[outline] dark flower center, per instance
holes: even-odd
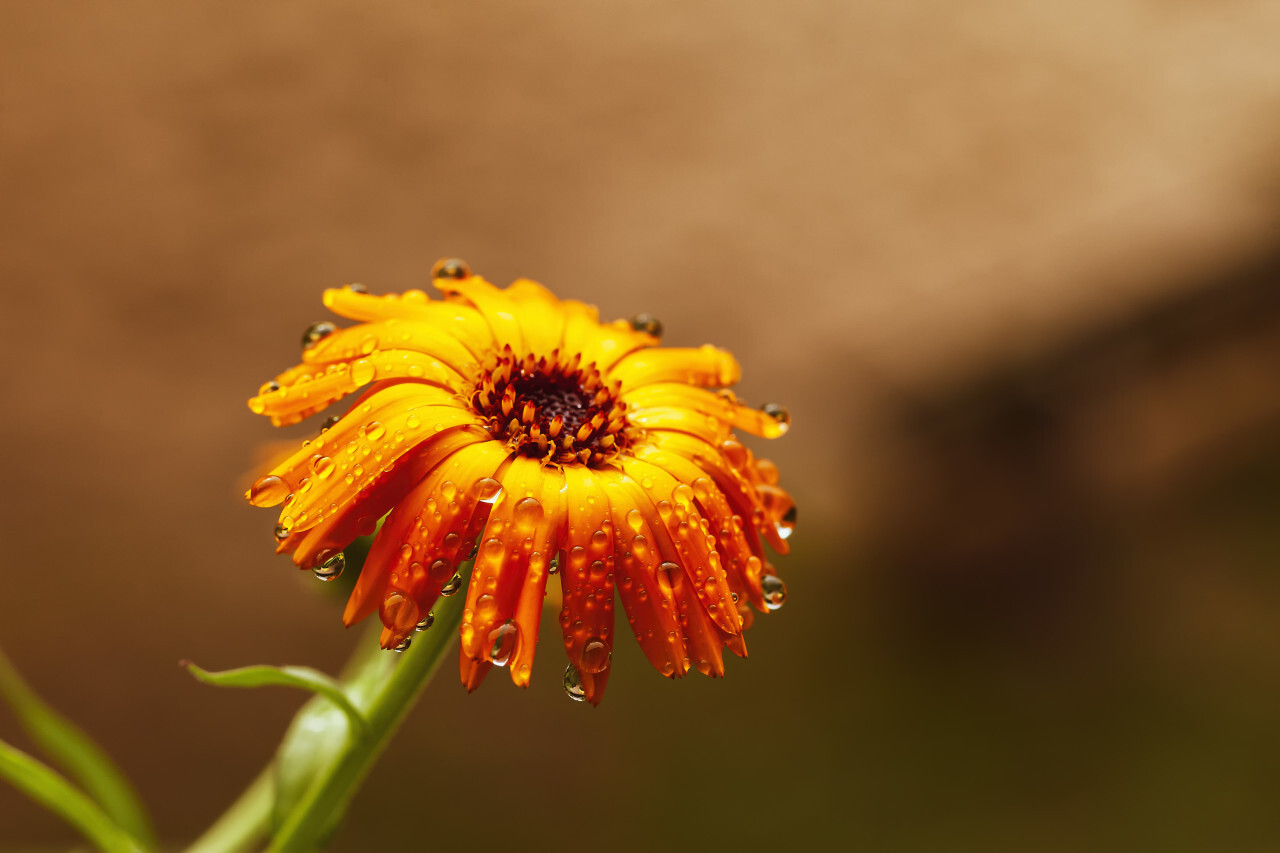
[[[577,463],[595,466],[617,454],[629,442],[624,405],[618,398],[618,386],[608,387],[594,365],[581,366],[579,355],[563,362],[555,352],[550,357],[516,356],[507,348],[483,370],[471,399],[474,410],[486,420],[490,433],[524,455],[561,464]]]

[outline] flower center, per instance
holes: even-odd
[[[619,386],[608,387],[594,365],[582,366],[580,354],[563,361],[555,351],[549,357],[515,356],[508,346],[483,369],[470,402],[476,412],[487,420],[488,429],[495,438],[506,441],[512,449],[527,456],[561,464],[598,465],[616,455],[629,441],[624,405],[618,397]]]

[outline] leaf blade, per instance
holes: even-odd
[[[355,735],[362,737],[367,727],[366,720],[347,695],[341,684],[329,676],[308,667],[257,665],[215,672],[208,671],[192,663],[183,661],[182,665],[200,681],[219,687],[252,688],[266,686],[283,686],[305,690],[323,697],[333,703],[348,719]]]

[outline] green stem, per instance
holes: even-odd
[[[341,814],[378,756],[382,753],[397,728],[442,662],[445,652],[451,648],[460,623],[465,594],[439,600],[435,612],[435,624],[427,633],[418,635],[413,644],[403,655],[391,675],[374,691],[366,704],[357,700],[368,724],[366,736],[349,738],[345,749],[318,776],[284,821],[268,848],[268,853],[308,853],[318,848],[331,828],[333,815]]]
[[[20,790],[70,823],[104,853],[140,853],[144,848],[113,821],[91,800],[45,764],[0,740],[0,778],[5,778]]]
[[[266,767],[228,810],[187,849],[186,853],[240,853],[251,849],[268,834],[274,795],[274,762]]]

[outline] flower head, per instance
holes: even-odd
[[[747,407],[723,387],[738,381],[740,369],[730,353],[708,346],[692,349],[656,348],[662,327],[650,317],[601,324],[595,307],[557,297],[528,279],[499,290],[457,261],[441,261],[432,275],[443,300],[432,300],[421,290],[375,297],[356,285],[324,292],[325,306],[359,324],[344,329],[318,322],[304,333],[302,363],[265,384],[248,405],[277,425],[294,424],[368,385],[349,410],[252,485],[247,498],[257,506],[281,505],[277,549],[326,580],[342,571],[342,551],[356,536],[372,534],[385,514],[343,617],[348,626],[378,611],[384,648],[403,648],[429,618],[436,597],[458,592],[457,566],[475,556],[461,630],[461,680],[473,690],[493,666],[506,666],[517,685],[528,686],[548,577],[559,572],[563,603],[559,623],[570,665],[565,680],[570,695],[598,703],[603,695],[615,640],[614,597],[620,598],[629,628],[653,666],[668,677],[723,674],[723,648],[745,656],[743,634],[754,614],[781,607],[786,591],[762,549],[762,539],[783,554],[796,512],[772,462],[757,458],[733,436],[733,428],[772,438],[785,433],[790,418],[779,406]]]

